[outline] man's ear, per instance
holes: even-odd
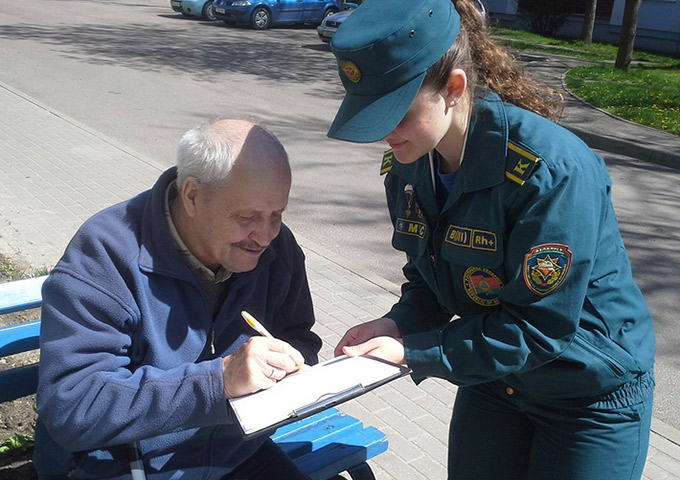
[[[197,211],[197,207],[200,191],[200,186],[197,180],[193,177],[188,177],[184,182],[179,192],[181,203],[186,214],[190,217],[194,217]]]
[[[446,84],[445,99],[448,106],[453,107],[459,102],[465,93],[467,85],[467,77],[465,73],[462,69],[453,69],[450,73]]]

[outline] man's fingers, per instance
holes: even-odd
[[[280,339],[260,337],[251,337],[246,344],[249,346],[249,354],[262,360],[277,368],[285,371],[289,373],[305,362],[304,356],[296,349],[288,343]]]

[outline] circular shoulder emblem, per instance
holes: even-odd
[[[357,65],[353,62],[349,60],[343,60],[339,63],[340,68],[351,82],[356,83],[360,81],[361,77],[361,73]]]
[[[544,296],[555,290],[565,279],[570,267],[572,257],[572,253],[567,246],[558,244],[545,244],[539,246],[533,247],[525,256],[523,268],[523,277],[528,288],[537,295]]]
[[[492,271],[484,268],[474,267],[469,267],[464,274],[463,280],[466,293],[474,302],[480,305],[489,307],[501,304],[497,297],[500,295],[504,285],[501,279]]]

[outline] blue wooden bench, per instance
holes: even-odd
[[[271,437],[294,461],[300,468],[315,480],[326,480],[346,471],[353,480],[375,480],[374,475],[366,461],[388,449],[387,437],[375,427],[365,427],[358,419],[343,414],[333,407],[324,411],[276,430]],[[0,284],[0,315],[34,308],[41,306],[41,288],[46,276]],[[40,348],[39,347],[40,319],[36,319],[0,328],[0,358]],[[0,402],[5,402],[35,393],[38,380],[38,364],[17,367],[0,372]]]

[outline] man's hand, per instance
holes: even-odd
[[[405,363],[404,354],[403,343],[401,339],[401,334],[396,323],[390,318],[384,317],[355,326],[349,329],[345,334],[336,347],[334,353],[337,356],[343,353],[352,356],[368,354],[398,363]]]
[[[298,370],[298,365],[304,364],[304,359],[301,353],[289,344],[281,340],[257,336],[251,338],[234,353],[223,358],[222,367],[224,380],[225,398],[233,398],[269,388],[288,374]]]

